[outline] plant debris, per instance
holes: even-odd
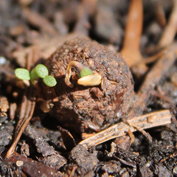
[[[101,176],[105,177],[112,176],[177,176],[177,111],[176,107],[177,103],[177,47],[176,43],[177,11],[177,0],[160,0],[150,2],[146,0],[113,0],[109,1],[105,0],[66,0],[62,1],[50,0],[19,0],[15,1],[9,0],[0,0],[0,7],[0,176],[29,176],[33,177],[46,176],[61,176],[65,177],[86,176]],[[20,73],[21,80],[14,75],[17,68],[24,68],[27,73],[27,77]],[[43,66],[47,72],[36,77],[36,70],[37,66]],[[32,81],[30,72],[34,73]]]

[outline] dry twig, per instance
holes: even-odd
[[[121,53],[123,57],[129,66],[130,67],[136,63],[142,58],[139,50],[139,46],[142,30],[143,14],[142,5],[142,1],[140,0],[132,0],[130,5],[129,10],[127,22],[123,44],[123,49],[122,47]]]
[[[134,67],[142,66],[141,65],[142,63],[147,64],[153,62],[157,60],[167,51],[167,47],[173,42],[176,32],[177,26],[177,0],[173,0],[173,2],[174,6],[168,23],[159,41],[157,46],[154,49],[153,47],[153,51],[157,51],[159,52],[154,55],[145,59],[138,63],[135,63]],[[158,0],[154,2],[153,2],[157,9],[156,12],[157,17],[162,26],[164,26],[166,23],[164,17],[165,19],[163,12],[162,6],[161,6],[159,1]]]
[[[172,12],[168,23],[162,35],[160,41],[159,39],[158,48],[162,48],[167,46],[171,44],[173,41],[176,33],[177,27],[177,0],[173,0],[173,4],[174,4]]]
[[[162,78],[166,75],[168,71],[175,61],[176,57],[176,45],[174,44],[175,45],[171,45],[166,49],[166,53],[164,53],[157,62],[152,68],[150,72],[146,75],[145,79],[137,94],[138,96],[138,100],[134,105],[131,113],[129,114],[134,115],[141,115],[144,110],[146,107],[149,100],[151,94],[150,93],[159,83]]]
[[[6,155],[6,158],[10,157],[15,150],[16,147],[18,142],[19,141],[22,134],[28,124],[31,119],[34,112],[35,105],[35,101],[27,100],[26,95],[24,95],[22,104],[20,113],[20,117],[15,131],[14,140]]]
[[[31,87],[26,88],[26,90],[24,94],[21,106],[20,113],[19,122],[18,120],[17,126],[15,131],[14,140],[6,155],[6,158],[10,157],[15,150],[16,147],[19,140],[20,140],[21,136],[25,129],[31,119],[33,115],[36,103],[35,92],[36,91],[33,85],[29,86]],[[30,67],[32,60],[35,60],[35,56],[33,56],[33,52],[30,52],[27,59],[27,67],[30,71]]]
[[[135,117],[131,119],[127,120],[128,125],[125,123],[121,122],[114,125],[105,130],[102,131],[96,134],[91,137],[84,140],[79,143],[80,144],[84,145],[87,149],[88,148],[92,146],[95,146],[102,143],[112,139],[118,137],[125,135],[129,130],[129,129],[133,132],[138,130],[133,126],[139,127],[141,129],[146,129],[159,126],[166,125],[171,123],[171,115],[169,111],[170,110],[162,110],[164,111],[160,111],[143,115],[141,116]],[[130,124],[131,126],[131,127],[129,126]]]
[[[156,16],[156,18],[161,27],[164,27],[166,24],[166,20],[164,11],[160,0],[154,0],[156,1],[153,0],[152,1],[154,8],[154,12]]]
[[[138,73],[143,74],[147,71],[147,68],[145,64],[141,62],[143,58],[140,52],[139,47],[142,32],[143,20],[143,9],[142,0],[132,0],[130,4],[127,23],[126,27],[124,40],[123,43],[123,47],[121,51],[120,52],[124,59],[126,61],[130,68],[135,65],[139,64],[138,67],[138,69],[136,69]]]

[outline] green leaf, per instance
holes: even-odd
[[[43,81],[46,85],[50,87],[54,87],[57,83],[56,79],[52,76],[48,75],[50,76],[46,76],[43,80]]]
[[[81,70],[79,74],[79,78],[81,78],[85,76],[92,75],[93,75],[93,73],[91,69],[87,67],[83,67],[85,68]]]
[[[32,69],[30,74],[31,78],[32,82],[33,81],[39,77],[37,73],[36,74],[36,69],[34,69],[36,68]]]
[[[35,70],[37,74],[40,78],[46,78],[44,77],[48,76],[49,73],[47,67],[46,66],[42,64],[38,64],[35,68]]]
[[[15,68],[15,73],[16,77],[22,80],[30,80],[30,73],[27,69],[21,68],[17,68],[16,70]]]

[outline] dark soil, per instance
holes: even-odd
[[[129,67],[120,53],[123,43],[130,1],[112,0],[85,0],[81,1],[75,0],[65,0],[61,1],[51,0],[20,0],[16,1],[10,0],[0,0],[0,155],[0,176],[70,176],[94,176],[98,177],[119,176],[123,177],[136,176],[148,177],[155,176],[177,176],[177,123],[176,119],[177,91],[177,65],[176,61],[169,65],[164,65],[167,69],[155,68],[159,58],[147,64],[145,72],[139,73],[136,66]],[[163,15],[168,22],[174,5],[172,1],[162,0],[155,3],[143,0],[143,30],[140,42],[140,51],[144,59],[153,56],[165,48],[159,48],[158,43],[168,23],[162,20]],[[166,109],[170,111],[170,123],[161,126],[155,125],[152,129],[144,130],[136,128],[137,132],[126,131],[124,136],[112,138],[107,134],[102,133],[106,140],[90,147],[87,143],[82,145],[81,141],[95,135],[120,122],[128,124],[126,120],[152,112],[159,112]],[[42,79],[38,79],[36,85],[31,84],[27,86],[24,82],[15,77],[14,69],[21,67],[31,70],[39,63],[45,64],[50,72],[57,80],[57,85],[51,88],[43,84]],[[71,75],[70,80],[72,87],[67,84],[66,79],[68,65],[72,61],[76,61],[85,67],[89,67],[94,74],[101,76],[100,84],[85,86],[79,84],[80,69],[76,66],[71,67]],[[30,121],[23,132],[13,153],[7,157],[7,153],[22,127],[28,117]],[[151,77],[160,78],[158,83],[152,79],[147,88],[141,87],[147,80],[148,73],[155,70],[162,70]],[[162,58],[167,52],[176,57],[176,41],[175,36],[172,43],[165,47],[170,49],[163,53]],[[157,8],[161,8],[163,13],[159,16]],[[170,55],[165,61],[169,63]],[[129,56],[134,54],[129,52]],[[143,98],[140,97],[142,91]]]

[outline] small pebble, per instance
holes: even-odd
[[[20,167],[25,163],[22,161],[18,160],[17,162],[16,160],[16,164],[19,168]]]
[[[9,122],[10,121],[6,120],[5,119],[4,124],[8,124]]]
[[[12,124],[16,124],[16,121],[14,120],[13,119]]]
[[[0,130],[4,130],[4,126],[2,126],[1,125]]]
[[[172,95],[173,97],[177,97],[177,90],[173,90],[175,91],[172,91]]]
[[[4,65],[6,62],[7,61],[5,57],[1,56],[0,57],[0,65]]]

